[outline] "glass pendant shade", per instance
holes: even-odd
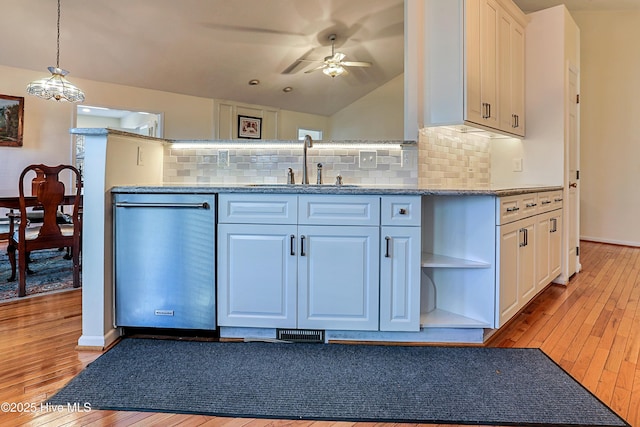
[[[81,102],[85,100],[85,96],[83,92],[65,78],[69,71],[59,68],[60,48],[60,25],[61,9],[60,0],[57,0],[57,46],[56,67],[47,67],[52,76],[30,82],[27,87],[27,93],[44,99],[53,99],[58,101]]]
[[[331,77],[334,77],[342,75],[346,71],[344,67],[343,67],[339,64],[329,64],[328,66],[322,69],[323,73]]]
[[[27,87],[27,93],[45,99],[54,99],[57,101],[82,102],[85,100],[85,94],[78,88],[68,81],[65,77],[68,73],[68,71],[55,67],[47,67],[52,74],[50,77],[44,78],[31,82]]]

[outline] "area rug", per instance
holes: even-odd
[[[30,263],[30,268],[34,274],[28,274],[26,282],[26,291],[28,296],[50,292],[73,289],[73,272],[72,261],[64,259],[65,252],[55,249],[51,250],[44,250],[34,251],[31,255],[32,263]],[[8,282],[11,272],[11,268],[6,249],[6,245],[0,244],[0,303],[4,301],[10,300],[18,297],[18,281]]]
[[[250,342],[246,343],[202,342],[127,338],[97,359],[47,402],[53,405],[72,405],[97,409],[183,413],[235,417],[349,421],[506,425],[589,426],[625,426],[629,425],[567,374],[540,350],[466,347],[433,347]]]

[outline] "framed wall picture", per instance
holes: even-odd
[[[0,146],[18,147],[23,145],[23,126],[24,104],[24,97],[19,97],[0,94]]]
[[[262,119],[258,117],[254,117],[238,115],[238,138],[261,139],[261,127]]]

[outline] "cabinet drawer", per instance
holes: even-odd
[[[275,194],[220,194],[218,208],[218,223],[225,223],[269,224],[297,224],[297,195]]]
[[[538,193],[539,213],[543,213],[558,209],[563,207],[563,194],[561,189],[557,191],[550,191]]]
[[[537,193],[529,193],[525,194],[511,196],[501,197],[497,199],[497,225],[509,223],[519,219],[525,218],[534,215],[538,213],[538,200]]]
[[[421,196],[383,196],[381,202],[381,222],[383,226],[420,226],[421,222]]]
[[[558,190],[551,193],[551,202],[552,210],[554,210],[559,209],[563,207],[563,192],[562,190]]]
[[[298,200],[299,218],[298,224],[319,225],[371,225],[378,226],[380,223],[380,198],[376,196],[338,196],[311,195],[307,196],[300,196]]]

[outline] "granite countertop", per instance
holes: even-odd
[[[438,195],[455,196],[466,195],[470,196],[477,195],[490,195],[499,197],[537,192],[562,190],[563,186],[530,186],[513,188],[457,189],[432,188],[413,186],[395,186],[347,185],[338,186],[334,185],[306,185],[296,184],[292,185],[280,184],[212,184],[206,185],[182,184],[164,184],[155,186],[118,186],[111,189],[112,193],[189,193],[193,194],[202,193],[247,193],[280,194],[284,193],[293,194],[333,194],[356,195]]]

